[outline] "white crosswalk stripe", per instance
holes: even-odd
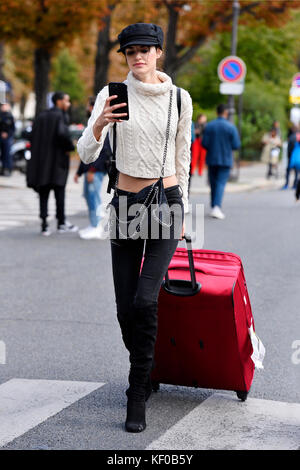
[[[18,379],[14,378],[0,385],[0,412],[1,416],[0,425],[0,447],[4,446],[14,439],[18,437],[83,397],[104,385],[103,383],[68,381],[45,380]]]
[[[300,448],[300,404],[280,402],[262,399],[250,398],[243,403],[229,393],[215,393],[194,409],[157,439],[147,446],[146,450],[275,450],[295,450]],[[0,385],[0,447],[4,446],[92,392],[102,387],[106,383],[50,380],[20,379],[14,378]]]
[[[300,404],[250,398],[243,404],[232,394],[216,393],[194,409],[157,439],[147,446],[148,450],[162,450],[247,449],[283,449],[300,449]],[[103,383],[42,380],[13,379],[0,385],[0,447],[5,445],[88,394],[104,385]],[[0,177],[0,232],[24,226],[29,223],[39,224],[38,211],[38,198],[36,193],[26,187],[24,175],[16,175],[13,186]],[[82,178],[78,186],[74,182],[70,173],[66,193],[66,214],[71,216],[82,211],[87,212],[85,200],[82,196]],[[49,203],[49,219],[55,219],[55,197],[51,193]],[[102,192],[106,201],[111,197],[106,194],[106,180],[103,181]],[[0,363],[5,364],[4,352],[3,359]]]
[[[3,229],[11,228],[24,225],[22,223],[22,222],[15,220],[1,220],[0,225],[0,230],[5,230]]]
[[[15,227],[21,227],[27,224],[36,222],[39,226],[39,202],[37,193],[26,187],[25,176],[14,171],[12,178],[0,177],[0,231],[11,229]],[[86,202],[82,195],[83,191],[83,178],[82,176],[78,184],[74,184],[73,177],[76,168],[72,168],[69,175],[66,190],[66,196],[65,211],[67,217],[75,215],[82,211],[87,213],[87,209]],[[50,192],[48,209],[49,217],[49,222],[54,221],[56,212],[54,193]],[[103,181],[101,195],[103,204],[107,204],[112,197],[106,193],[107,181],[107,175]]]
[[[203,402],[172,427],[163,435],[149,445],[148,450],[262,450],[297,450],[300,446],[300,404],[294,403],[287,403],[253,398],[249,398],[245,403],[241,402],[229,394],[215,393]]]

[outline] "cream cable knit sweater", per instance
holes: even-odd
[[[136,177],[149,178],[159,178],[161,173],[166,136],[169,100],[169,91],[173,86],[173,98],[170,127],[170,134],[164,172],[164,177],[176,174],[178,182],[183,189],[183,200],[185,212],[188,208],[188,184],[190,161],[192,102],[189,93],[181,88],[181,112],[179,122],[178,117],[176,94],[176,89],[169,76],[161,72],[156,72],[163,82],[159,84],[148,84],[137,80],[130,71],[125,82],[128,86],[129,120],[117,124],[117,140],[116,163],[117,169],[123,173]],[[93,111],[87,126],[78,142],[77,148],[82,162],[89,163],[96,160],[103,145],[107,132],[110,132],[110,141],[112,145],[112,123],[106,126],[103,130],[98,142],[93,133],[93,125],[97,117],[101,114],[105,101],[108,96],[108,85],[98,93]]]

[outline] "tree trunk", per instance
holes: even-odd
[[[51,63],[51,55],[49,51],[43,48],[37,48],[34,53],[34,69],[35,73],[34,84],[34,88],[36,99],[36,110],[35,115],[37,116],[39,113],[47,108],[47,95],[49,91],[49,75]]]
[[[94,93],[96,95],[107,84],[108,78],[108,74],[109,66],[110,62],[109,57],[110,50],[119,42],[110,40],[110,35],[111,19],[112,13],[116,6],[116,4],[112,4],[108,6],[110,13],[105,17],[101,20],[104,22],[104,28],[101,29],[98,34],[97,45],[97,49],[95,61]]]
[[[195,55],[199,48],[205,42],[206,36],[199,36],[197,43],[187,49],[184,46],[176,44],[176,37],[178,25],[179,15],[179,6],[181,5],[176,5],[176,3],[165,3],[169,14],[165,53],[164,70],[172,79],[173,82],[175,82],[177,74],[181,67],[187,63]],[[184,49],[186,49],[185,52],[181,54],[179,53]]]
[[[0,79],[1,81],[5,81],[5,78],[3,69],[5,61],[4,60],[4,42],[2,41],[0,41]]]
[[[20,112],[21,118],[24,122],[25,117],[24,116],[26,103],[27,99],[27,95],[24,93],[22,93],[20,100]]]
[[[180,9],[183,7],[182,2],[174,0],[171,3],[165,0],[164,3],[168,11],[168,24],[165,53],[164,70],[175,82],[177,74],[181,67],[191,60],[197,52],[200,47],[204,44],[207,38],[206,35],[199,34],[198,38],[192,46],[186,47],[184,45],[176,44],[176,35],[178,26],[179,14]],[[210,21],[209,28],[210,33],[214,32],[219,24],[228,24],[232,19],[232,12],[224,12],[224,15]],[[245,6],[241,6],[240,11],[240,15],[246,13],[250,13],[261,3],[258,1]],[[278,8],[275,13],[279,13]]]
[[[170,4],[166,4],[168,11],[169,15],[168,20],[168,25],[166,41],[165,54],[164,67],[164,71],[171,77],[173,81],[175,81],[177,70],[177,57],[176,36],[178,20],[179,12],[175,5]]]
[[[109,65],[109,53],[111,49],[109,36],[111,20],[111,15],[104,17],[105,26],[98,34],[97,45],[97,49],[95,61],[94,93],[95,97],[101,89],[107,84],[108,71]]]
[[[0,41],[0,82],[3,82],[1,83],[0,84],[0,104],[6,101],[6,89],[5,78],[3,70],[4,62],[4,45],[3,41]]]

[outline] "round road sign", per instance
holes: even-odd
[[[228,56],[221,61],[218,66],[218,75],[221,81],[228,82],[242,82],[246,74],[246,66],[243,60],[236,56]]]

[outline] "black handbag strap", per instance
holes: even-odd
[[[166,134],[165,145],[163,155],[163,162],[161,172],[161,178],[163,178],[164,174],[164,169],[167,153],[168,143],[170,131],[171,112],[172,108],[173,89],[170,90],[170,95],[168,113],[168,118],[167,123]]]
[[[118,180],[118,171],[116,167],[116,148],[117,144],[116,133],[116,121],[113,126],[113,144],[111,164],[111,170],[109,174],[109,180],[106,192],[110,194],[111,190],[116,188]],[[164,165],[166,157],[167,143],[169,136],[170,117],[172,101],[172,89],[171,91],[171,96],[168,115],[167,134],[166,139],[166,143],[163,160],[162,175],[163,176]],[[176,96],[177,100],[178,120],[180,119],[181,111],[181,88],[177,87],[177,91]]]
[[[177,87],[177,102],[178,116],[178,120],[180,119],[181,111],[181,88]]]
[[[107,188],[107,193],[111,193],[111,189],[115,189],[115,188],[117,184],[118,175],[118,171],[116,167],[116,147],[117,143],[116,134],[116,121],[113,126],[113,147],[112,152],[111,165],[109,175],[109,180]]]

